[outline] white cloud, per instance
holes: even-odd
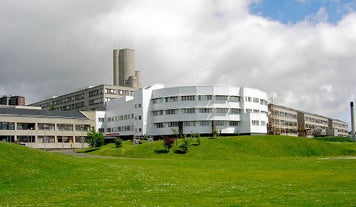
[[[112,49],[122,46],[131,47],[132,43],[136,52],[136,67],[141,71],[144,84],[163,83],[169,86],[184,85],[223,85],[256,87],[266,91],[278,93],[279,103],[306,111],[342,118],[347,110],[349,101],[355,100],[356,54],[356,13],[350,13],[335,25],[327,24],[327,12],[322,7],[317,14],[293,25],[287,25],[248,13],[249,1],[218,0],[176,1],[155,0],[141,1],[136,0],[122,2],[112,1],[100,2],[92,0],[88,4],[77,0],[75,4],[56,0],[54,5],[47,7],[46,2],[34,1],[24,6],[19,5],[13,1],[5,1],[6,5],[0,6],[0,45],[0,68],[1,72],[0,83],[1,92],[17,95],[24,95],[29,102],[71,91],[84,86],[112,82]]]

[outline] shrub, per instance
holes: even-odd
[[[165,136],[164,139],[164,145],[168,150],[169,152],[169,150],[173,145],[175,141],[176,140],[172,137]]]
[[[120,138],[115,138],[114,141],[116,148],[122,147],[122,139]]]

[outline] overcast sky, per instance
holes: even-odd
[[[349,101],[356,101],[356,0],[292,0],[288,1],[260,0],[171,0],[50,0],[0,0],[0,95],[16,95],[25,96],[27,104],[56,95],[61,95],[83,87],[105,83],[112,84],[112,50],[116,48],[134,48],[136,52],[136,68],[141,71],[143,85],[162,83],[168,86],[197,85],[242,86],[257,88],[276,95],[278,104],[339,119],[350,123]]]

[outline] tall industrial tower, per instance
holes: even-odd
[[[140,73],[139,71],[135,71],[135,51],[132,49],[124,48],[126,49],[122,49],[118,50],[118,49],[113,50],[113,85],[120,86],[136,88],[140,88],[141,83],[140,82]]]

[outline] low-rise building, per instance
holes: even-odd
[[[203,134],[212,134],[212,130],[217,130],[222,134],[226,135],[251,134],[267,134],[267,93],[257,89],[241,87],[190,86],[166,88],[162,85],[158,85],[148,86],[135,92],[134,96],[127,96],[114,101],[108,102],[106,111],[105,120],[106,124],[105,133],[112,134],[118,134],[123,137],[142,136],[142,135],[157,136],[171,135],[175,133],[184,134],[198,133]]]
[[[48,110],[50,109],[63,111],[74,110],[86,111],[95,110],[105,110],[106,103],[109,101],[118,99],[120,97],[127,96],[132,96],[136,89],[134,88],[121,86],[102,84],[97,86],[91,86],[86,88],[80,89],[74,92],[59,96],[56,96],[45,100],[30,104],[30,106],[37,106],[42,107],[42,109]]]
[[[82,113],[78,111],[62,111],[42,110],[38,107],[0,107],[0,141],[12,142],[35,148],[48,149],[57,149],[80,148],[87,147],[86,139],[87,131],[92,127],[94,127],[93,121],[88,118]]]
[[[297,110],[290,108],[273,104],[269,104],[268,107],[269,111],[268,120],[268,134],[281,135],[294,136],[298,136],[298,125]]]

